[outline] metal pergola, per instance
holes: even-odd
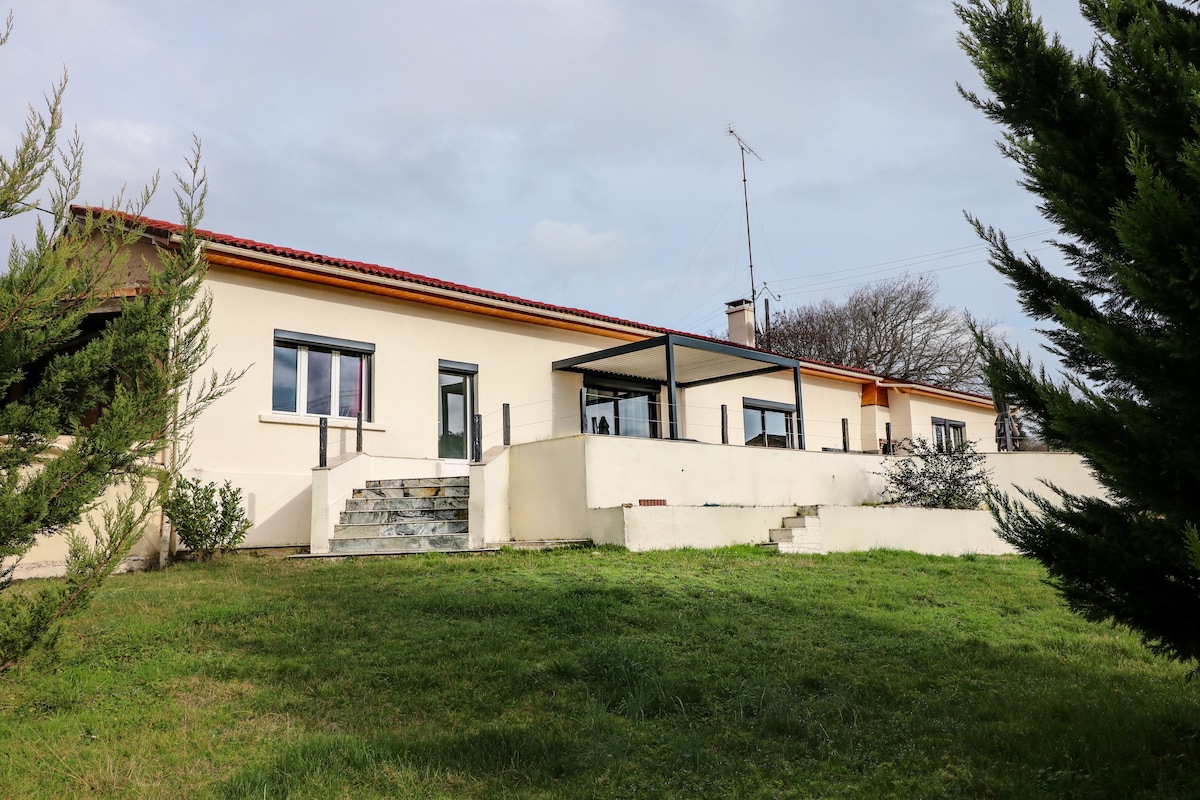
[[[795,396],[795,417],[798,448],[804,450],[804,436],[800,362],[796,359],[721,342],[678,334],[667,334],[657,337],[553,362],[552,369],[619,379],[631,379],[666,387],[668,394],[668,439],[679,439],[677,404],[677,390],[786,370],[792,371]]]

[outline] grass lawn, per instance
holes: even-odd
[[[287,561],[245,555],[110,580],[88,613],[65,626],[57,649],[0,678],[0,797],[459,798],[1200,798],[1200,682],[1187,682],[1185,668],[1149,656],[1128,633],[1081,621],[1065,612],[1034,563],[1014,558],[939,558],[892,552],[805,557],[736,549],[635,554],[608,549],[454,557]]]

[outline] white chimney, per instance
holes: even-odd
[[[750,301],[745,299],[740,299],[726,303],[726,311],[728,322],[728,339],[733,343],[752,347],[756,347],[754,308]]]

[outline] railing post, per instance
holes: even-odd
[[[510,407],[510,403],[502,403],[502,444],[508,447],[511,443],[511,428]]]
[[[483,417],[479,414],[472,415],[471,436],[471,461],[477,463],[481,461],[482,457],[482,435]]]
[[[328,458],[327,454],[328,448],[328,418],[323,416],[319,421],[319,467],[323,468],[327,467]]]
[[[842,450],[844,453],[849,452],[849,441],[848,418],[841,418],[842,444]]]
[[[580,389],[580,432],[584,434],[588,433],[587,426],[587,388],[585,387]]]
[[[721,438],[722,444],[729,444],[728,417],[728,406],[725,404],[721,404]]]
[[[358,412],[356,418],[356,452],[360,453],[363,452],[363,417],[362,404],[360,399]]]

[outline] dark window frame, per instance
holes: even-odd
[[[479,364],[443,359],[438,359],[438,410],[437,423],[438,457],[456,460],[476,460],[480,455],[472,453],[473,445],[472,440],[473,422],[478,406],[478,384]],[[447,454],[448,443],[444,441],[446,420],[443,414],[442,379],[444,375],[464,378],[464,439],[462,445],[462,455]]]
[[[641,438],[658,439],[662,438],[662,421],[659,407],[662,384],[658,382],[616,378],[585,374],[583,384],[583,412],[586,419],[588,415],[587,408],[601,403],[588,403],[589,399],[594,397],[602,402],[611,401],[613,405],[613,428],[607,431],[593,430],[589,432],[600,435],[626,436],[630,438]],[[620,417],[620,409],[621,401],[635,399],[640,397],[647,397],[647,418],[637,418],[646,425],[648,432],[646,436],[621,432]]]
[[[939,451],[945,451],[947,443],[955,450],[961,448],[966,442],[965,429],[966,425],[964,421],[954,420],[938,417],[931,417],[931,424],[934,448]]]
[[[771,449],[796,449],[795,412],[796,408],[794,404],[747,397],[743,397],[742,403],[743,417],[743,438],[745,446],[760,447]],[[782,447],[776,446],[772,447],[767,430],[767,414],[782,414],[785,424],[785,432],[786,444]],[[756,443],[746,437],[745,424],[746,414],[757,412],[759,418],[759,425],[762,432],[762,443]]]

